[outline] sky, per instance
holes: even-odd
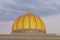
[[[30,12],[33,14],[38,15],[44,22],[46,26],[47,33],[51,33],[55,34],[60,35],[60,0],[0,0],[0,34],[8,34],[12,32],[11,27],[12,29],[13,22],[14,24],[15,19],[24,14],[26,14],[28,7],[30,8]]]

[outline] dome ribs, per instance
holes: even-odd
[[[20,16],[14,23],[12,29],[13,33],[14,31],[17,32],[29,32],[27,31],[32,32],[39,32],[46,33],[46,28],[44,22],[40,19],[41,18],[30,13],[27,13],[27,14]]]

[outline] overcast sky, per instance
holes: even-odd
[[[47,33],[51,33],[58,34],[60,35],[60,0],[0,0],[0,34],[7,34],[11,33],[11,30],[14,20],[20,16],[26,13],[27,12],[27,8],[30,7],[30,9],[31,13],[32,13],[39,16],[40,18],[41,16],[41,18],[45,23],[47,31]]]

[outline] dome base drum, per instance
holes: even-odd
[[[45,33],[45,31],[41,30],[32,29],[28,30],[30,29],[27,29],[23,30],[17,30],[13,32],[17,33],[16,32],[18,33],[25,32],[40,32]]]

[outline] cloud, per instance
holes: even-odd
[[[0,34],[10,34],[12,30],[13,21],[8,21],[4,22],[0,22]]]
[[[54,33],[55,35],[55,33],[60,35],[60,14],[55,14],[57,15],[54,15],[43,17],[42,18],[45,23],[47,31],[47,33]]]
[[[28,7],[30,7],[31,10],[31,13],[33,13],[39,16],[49,16],[49,15],[53,15],[58,13],[58,14],[60,13],[60,0],[33,0],[33,1],[32,0],[0,0],[0,21],[7,21],[8,20],[8,21],[15,20],[15,18],[19,17],[21,15],[23,14],[26,13]],[[59,13],[58,12],[59,12]]]

